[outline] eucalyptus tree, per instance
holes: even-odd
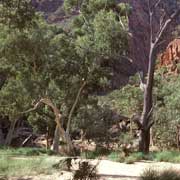
[[[141,130],[140,135],[139,147],[139,151],[146,153],[150,152],[149,151],[150,139],[150,130],[152,126],[154,123],[153,119],[151,117],[153,109],[153,94],[154,76],[156,60],[158,51],[165,41],[164,37],[165,33],[172,27],[169,25],[176,25],[176,21],[178,20],[180,13],[180,7],[178,3],[178,1],[173,1],[173,3],[169,1],[157,0],[152,0],[154,1],[147,0],[146,3],[147,11],[148,9],[149,20],[148,24],[149,28],[149,37],[148,41],[149,41],[148,68],[147,76],[144,81],[144,90],[143,111],[141,117],[138,122],[139,129]],[[158,17],[159,26],[157,27],[154,26],[154,22]],[[175,5],[177,6],[170,6],[172,5],[176,4]]]

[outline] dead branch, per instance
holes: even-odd
[[[172,14],[165,22],[162,26],[161,28],[160,26],[160,29],[156,36],[156,38],[154,43],[155,47],[157,43],[158,43],[162,36],[168,26],[172,21],[173,20],[180,14],[180,8]]]

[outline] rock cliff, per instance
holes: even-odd
[[[161,54],[159,56],[160,63],[159,64],[160,67],[166,67],[169,74],[170,73],[180,73],[180,68],[179,70],[178,65],[180,62],[180,38],[178,39],[176,39],[171,42],[170,43],[167,47],[165,51]]]

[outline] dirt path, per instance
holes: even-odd
[[[113,162],[111,161],[105,160],[97,161],[99,160],[94,160],[93,159],[92,164],[96,164],[99,163],[97,167],[98,173],[99,177],[100,175],[100,180],[137,180],[140,175],[144,170],[144,169],[151,168],[162,170],[167,169],[174,169],[180,171],[180,164],[176,164],[161,162],[137,162],[133,164],[129,164]],[[51,175],[39,175],[34,177],[30,176],[31,177],[15,178],[10,178],[7,180],[70,180],[72,176],[71,173],[63,172],[58,172]]]

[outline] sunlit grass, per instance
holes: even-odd
[[[55,169],[52,168],[54,163],[58,161],[59,160],[55,157],[42,156],[40,157],[13,157],[3,156],[5,157],[0,157],[0,176],[20,176],[40,174],[49,174],[53,173]]]

